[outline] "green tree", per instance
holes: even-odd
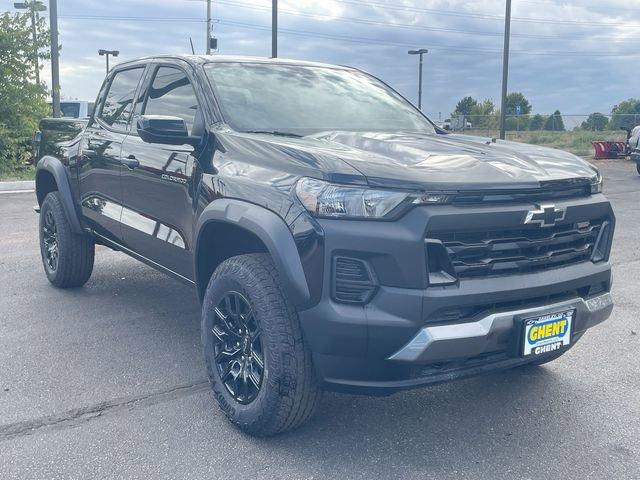
[[[517,111],[517,106],[520,106],[520,115],[527,115],[531,113],[532,107],[530,103],[522,93],[518,92],[514,92],[507,95],[506,102],[506,115],[516,115]]]
[[[35,66],[33,60],[33,44],[30,26],[30,15],[18,13],[12,15],[5,13],[0,16],[0,176],[9,173],[29,157],[30,139],[40,119],[48,114],[49,109],[46,100],[47,91],[44,85],[35,83]],[[48,44],[48,33],[44,20],[41,18],[37,26],[38,32],[36,43],[41,60],[47,57],[44,53],[40,53]]]
[[[529,129],[533,131],[535,131],[542,130],[544,126],[546,120],[545,117],[539,114],[537,114],[533,116],[529,125]]]
[[[473,115],[490,115],[494,113],[495,107],[494,103],[490,99],[486,99],[481,102],[477,102],[472,108],[470,114]]]
[[[495,104],[489,99],[485,99],[484,101],[478,102],[472,107],[470,115],[468,117],[469,122],[472,123],[474,129],[493,129],[498,128],[499,120],[495,112]]]
[[[478,102],[473,98],[469,96],[466,96],[458,102],[455,109],[453,113],[454,116],[459,115],[463,115],[467,116],[472,114],[473,108],[477,106]]]
[[[561,114],[560,110],[556,110],[552,115],[548,117],[546,121],[544,126],[544,130],[553,131],[565,131],[565,128]]]
[[[621,102],[613,107],[612,112],[612,116],[609,123],[609,129],[613,130],[617,130],[621,128],[626,128],[630,129],[639,124],[640,124],[640,100],[633,98]]]
[[[607,117],[601,113],[597,112],[591,114],[581,125],[581,129],[585,130],[594,131],[603,131],[607,126],[609,121]]]

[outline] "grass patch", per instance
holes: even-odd
[[[510,132],[506,132],[506,139],[519,142],[543,146],[567,151],[579,156],[593,156],[594,150],[591,142],[600,140],[615,141],[626,141],[626,133],[622,131],[607,131],[597,132],[581,130],[576,130],[572,131],[559,132],[551,131],[532,131]],[[498,137],[499,132],[475,131],[470,131],[469,134],[473,135]]]
[[[18,168],[14,169],[5,171],[6,170],[0,170],[0,181],[18,181],[35,180],[35,168],[32,166],[26,166],[28,167]]]

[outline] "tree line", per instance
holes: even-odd
[[[520,92],[509,93],[506,100],[506,130],[525,130],[566,131],[561,112],[557,109],[551,115],[531,114],[532,106],[528,99]],[[623,128],[630,129],[640,123],[640,100],[632,98],[623,101],[613,107],[609,116],[599,112],[592,113],[576,128],[593,131],[616,130]],[[475,129],[499,129],[500,111],[490,99],[479,101],[470,96],[466,96],[458,102],[452,116],[465,116]]]
[[[36,83],[36,71],[42,67],[40,61],[47,58],[46,49],[49,45],[49,32],[44,20],[39,18],[35,49],[32,37],[29,13],[19,13],[10,14],[6,12],[0,16],[0,177],[11,173],[24,164],[31,154],[31,139],[40,119],[50,114],[46,100],[48,91],[44,83]],[[37,68],[34,61],[34,55],[37,51],[38,61]]]

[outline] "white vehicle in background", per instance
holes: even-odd
[[[631,130],[629,134],[629,137],[627,142],[628,146],[628,151],[631,152],[640,149],[640,124]]]
[[[631,160],[635,161],[636,163],[638,173],[640,174],[640,124],[631,130],[628,134],[627,145],[627,151],[630,156]]]
[[[94,102],[83,101],[79,100],[62,100],[60,103],[60,109],[61,117],[65,118],[88,119],[93,112]],[[47,102],[51,105],[52,105],[52,102]]]
[[[468,130],[472,129],[472,125],[469,121],[465,120],[463,116],[459,117],[455,117],[451,119],[445,119],[443,126],[444,129],[450,131],[459,131]]]

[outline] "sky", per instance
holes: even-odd
[[[447,118],[459,99],[467,95],[480,99],[490,98],[498,105],[500,97],[505,0],[280,0],[278,57],[351,65],[375,74],[417,104],[418,59],[406,51],[415,48],[429,48],[424,62],[423,109],[434,120]],[[558,108],[563,114],[608,113],[616,103],[630,97],[640,97],[637,78],[637,66],[640,60],[640,2],[627,0],[513,0],[509,91],[522,91],[533,106],[534,113],[551,113]],[[60,63],[62,97],[93,100],[105,76],[105,60],[97,54],[99,48],[120,50],[120,55],[112,63],[150,55],[190,53],[189,37],[193,39],[196,53],[204,53],[206,30],[206,0],[58,0],[60,42],[63,47]],[[219,40],[219,54],[271,56],[271,0],[213,0],[213,33]],[[0,0],[0,11],[12,10],[13,1]],[[50,78],[50,70],[47,64],[42,78]]]

